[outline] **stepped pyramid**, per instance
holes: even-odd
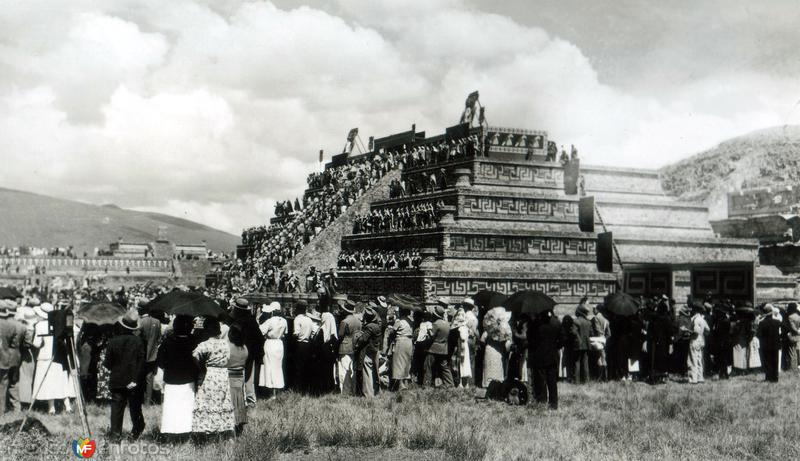
[[[549,294],[560,303],[573,305],[586,295],[595,302],[615,290],[617,275],[597,272],[596,263],[596,234],[580,232],[578,225],[578,196],[564,194],[565,168],[559,162],[546,161],[547,132],[539,131],[485,127],[486,155],[452,160],[403,170],[401,174],[405,181],[444,170],[451,187],[433,192],[371,202],[371,210],[398,209],[419,204],[438,205],[437,221],[434,226],[423,229],[349,235],[342,238],[341,247],[344,251],[417,249],[424,258],[418,270],[395,270],[339,271],[340,288],[342,292],[375,295],[394,293],[406,293],[422,297],[428,304],[442,298],[452,303],[483,289],[509,293],[524,289],[538,290]],[[482,137],[484,128],[472,128],[462,125],[448,129],[446,134],[416,141],[416,145],[432,145],[451,138],[449,133],[468,132]],[[417,138],[409,132],[406,139],[396,135],[395,145],[384,145],[388,150]]]
[[[416,251],[423,258],[418,268],[382,270],[339,263],[338,290],[345,294],[376,296],[397,293],[416,295],[430,305],[441,299],[453,304],[484,288],[508,294],[525,289],[543,291],[559,302],[560,314],[572,309],[583,296],[595,303],[618,288],[636,296],[669,296],[681,304],[689,297],[758,302],[781,297],[794,290],[795,281],[758,264],[758,241],[751,239],[719,238],[710,225],[707,206],[680,201],[664,193],[659,171],[582,165],[577,161],[556,161],[547,155],[555,146],[545,131],[471,125],[468,121],[446,129],[444,134],[429,137],[413,130],[371,140],[368,156],[474,137],[484,147],[470,154],[451,156],[435,154],[425,162],[413,162],[380,181],[346,216],[342,216],[309,247],[283,267],[301,271],[313,261],[324,271],[343,253]],[[417,205],[435,206],[432,221],[423,227],[390,231],[385,225],[367,233],[354,223],[356,214],[387,210],[406,210]],[[608,274],[597,270],[598,233],[612,232],[614,244],[613,270]],[[389,184],[398,177],[407,184],[422,182],[433,174],[444,187],[424,188],[411,195],[390,198]],[[594,197],[595,232],[582,232],[578,226],[581,196]],[[362,156],[336,155],[327,167],[346,164]],[[273,293],[269,296],[281,300],[298,296]]]

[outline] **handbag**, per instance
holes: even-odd
[[[605,349],[606,341],[606,336],[591,336],[589,339],[589,343],[591,350],[596,351],[602,351]]]

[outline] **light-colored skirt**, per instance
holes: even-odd
[[[195,398],[195,383],[187,383],[185,384],[164,384],[163,389],[163,400],[160,432],[163,434],[183,434],[192,432],[192,417]]]
[[[23,359],[19,368],[19,379],[18,383],[19,393],[19,400],[23,403],[31,403],[33,396],[34,375],[36,367],[36,362],[29,359]]]
[[[39,391],[35,399],[41,401],[48,400],[63,399],[68,397],[75,398],[75,391],[72,379],[68,371],[62,367],[61,363],[53,362],[51,366],[49,360],[40,360],[36,362],[33,392]]]
[[[391,369],[392,379],[398,380],[403,379],[410,379],[410,375],[413,347],[412,342],[410,337],[398,336],[395,341],[394,350],[392,356],[392,362]]]
[[[284,348],[283,341],[279,339],[266,339],[264,346],[264,353],[263,366],[260,370],[259,386],[274,389],[283,389],[285,385],[283,368]]]
[[[505,379],[504,360],[504,355],[502,352],[500,343],[493,341],[487,341],[484,350],[484,357],[482,381],[482,387],[487,387],[491,380],[504,381]]]
[[[742,370],[746,370],[761,367],[761,363],[759,349],[760,346],[758,338],[753,338],[748,345],[744,346],[740,343],[735,344],[733,348],[733,367]]]

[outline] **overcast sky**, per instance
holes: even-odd
[[[474,0],[254,2],[231,0],[0,0],[0,186],[95,203],[169,213],[237,233],[245,226],[266,223],[275,201],[300,195],[322,147],[328,156],[341,150],[348,128],[359,127],[363,139],[406,130],[413,124],[432,135],[457,122],[467,93],[479,89],[489,124],[547,130],[559,144],[576,144],[587,163],[657,168],[734,136],[763,127],[800,123],[800,1],[678,1]]]

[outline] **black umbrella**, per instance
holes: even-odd
[[[83,319],[87,323],[99,325],[113,325],[126,313],[126,309],[118,304],[104,301],[97,301],[81,307],[76,313],[76,317]]]
[[[391,294],[386,297],[388,304],[399,306],[397,307],[405,309],[415,312],[421,312],[423,309],[421,300],[413,296],[405,294]]]
[[[638,313],[640,305],[637,299],[624,292],[616,292],[606,296],[604,302],[605,307],[607,311],[620,316],[631,316]]]
[[[490,308],[502,306],[504,302],[508,299],[508,296],[496,291],[486,290],[481,290],[471,297],[477,307]]]
[[[158,296],[147,305],[148,311],[160,311],[175,315],[185,315],[195,317],[225,317],[228,313],[218,305],[214,300],[199,293],[176,290]]]
[[[534,315],[550,310],[556,305],[556,301],[541,291],[523,290],[513,294],[503,303],[503,307],[513,313],[522,313]]]
[[[0,287],[0,299],[7,300],[11,299],[11,300],[23,297],[22,295],[16,288],[12,287]]]

